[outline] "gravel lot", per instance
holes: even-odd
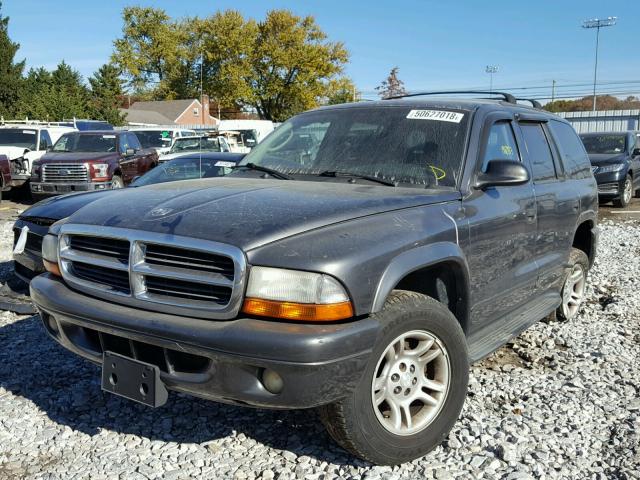
[[[603,222],[598,261],[590,276],[589,299],[578,318],[570,323],[539,323],[471,370],[469,395],[463,413],[447,441],[426,457],[395,468],[372,466],[350,457],[333,444],[311,412],[274,412],[227,406],[172,393],[166,406],[153,410],[101,392],[98,368],[65,351],[46,336],[37,319],[0,311],[0,479],[9,478],[115,478],[138,479],[152,478],[321,479],[344,478],[388,479],[411,478],[500,478],[511,480],[534,478],[640,479],[640,302],[637,291],[640,262],[640,223],[632,221]],[[11,221],[0,222],[0,276],[10,271]]]

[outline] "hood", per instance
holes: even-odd
[[[353,184],[325,181],[321,182],[223,177],[166,183],[137,188],[114,191],[106,198],[97,199],[71,216],[69,223],[126,228],[205,239],[234,245],[246,251],[293,235],[332,224],[378,213],[459,199],[460,192],[449,191]]]
[[[613,154],[589,154],[589,158],[592,165],[597,166],[601,166],[607,164],[620,163],[624,162],[628,158],[626,153],[615,153]]]
[[[37,203],[21,213],[20,218],[36,217],[52,219],[56,221],[67,217],[71,215],[81,208],[105,195],[111,194],[115,190],[100,190],[96,191],[58,196],[48,198]]]
[[[75,162],[90,161],[107,160],[118,156],[117,152],[47,152],[40,160],[40,162]]]
[[[25,149],[24,147],[6,146],[0,146],[0,155],[6,155],[9,160],[12,160],[23,156]]]

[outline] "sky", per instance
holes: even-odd
[[[313,15],[330,40],[343,42],[351,55],[345,74],[351,77],[364,98],[375,98],[375,88],[388,74],[392,67],[397,66],[407,89],[413,91],[471,88],[489,88],[490,75],[485,72],[486,65],[498,65],[500,70],[493,77],[493,89],[505,88],[522,96],[550,96],[554,79],[557,83],[556,96],[588,94],[593,77],[596,31],[581,28],[582,20],[618,16],[618,24],[600,31],[598,79],[602,84],[598,91],[640,95],[640,64],[636,46],[640,37],[640,0],[558,0],[516,1],[512,0],[458,1],[402,0],[387,2],[335,0],[211,1],[183,0],[138,1],[112,0],[105,1],[67,0],[47,1],[41,0],[3,0],[1,13],[10,17],[9,34],[21,47],[16,58],[26,58],[28,67],[54,68],[63,59],[86,78],[109,59],[113,48],[112,41],[121,35],[123,6],[140,5],[162,8],[173,17],[206,16],[218,10],[238,9],[247,17],[261,20],[269,9],[286,8],[300,15]]]

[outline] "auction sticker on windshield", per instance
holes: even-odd
[[[463,113],[447,111],[433,110],[411,110],[408,114],[406,118],[409,119],[415,119],[432,120],[450,122],[455,123],[459,123],[463,119],[464,115]]]

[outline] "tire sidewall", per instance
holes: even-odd
[[[416,309],[414,305],[404,308],[399,304],[382,312],[380,320],[383,325],[366,369],[360,382],[345,406],[350,410],[347,417],[359,426],[357,443],[366,443],[368,448],[386,457],[379,462],[393,464],[421,456],[439,444],[446,436],[457,419],[464,403],[468,384],[469,362],[464,335],[455,317],[443,306],[435,301],[429,306]],[[435,336],[441,341],[448,353],[451,376],[451,381],[445,402],[437,417],[422,431],[412,435],[404,436],[395,435],[385,429],[380,423],[376,415],[371,396],[372,379],[379,359],[391,342],[403,333],[413,330],[423,330]],[[389,452],[388,456],[381,452]]]

